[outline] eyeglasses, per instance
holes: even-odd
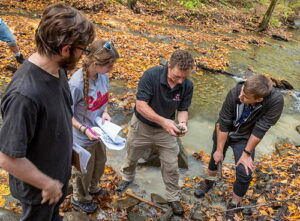
[[[107,48],[106,49],[111,51],[113,46],[114,46],[114,42],[111,40],[108,41],[103,45],[104,46],[100,48],[95,51],[94,54],[96,54],[103,50],[103,48]]]
[[[87,48],[89,47],[84,48],[80,47],[76,47],[76,48],[81,50],[85,52],[86,55],[88,55],[92,52]]]

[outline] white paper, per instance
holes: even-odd
[[[116,137],[118,137],[118,135],[122,128],[119,126],[109,121],[104,121],[102,124],[102,118],[98,117],[96,117],[96,123],[110,138],[114,141],[116,141]]]
[[[73,150],[79,155],[80,167],[82,173],[86,173],[87,171],[87,165],[89,160],[91,156],[91,154],[86,150],[80,146],[76,144],[73,144]]]
[[[120,150],[124,148],[125,147],[126,139],[125,139],[118,135],[122,128],[119,126],[115,124],[108,121],[104,121],[103,125],[102,123],[102,119],[99,117],[96,118],[96,124],[100,127],[96,127],[90,128],[94,131],[98,134],[99,134],[99,137],[106,146],[108,148],[114,150]]]

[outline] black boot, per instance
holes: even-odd
[[[215,183],[215,181],[210,181],[212,180],[205,179],[205,180],[200,182],[198,186],[196,188],[194,194],[197,198],[200,198],[204,196],[206,192],[207,193],[210,189],[212,189]]]
[[[122,180],[120,184],[118,186],[116,190],[116,191],[121,193],[125,191],[132,182],[133,181],[130,181]]]
[[[238,204],[235,204],[231,201],[229,201],[227,205],[227,210],[231,210],[229,211],[227,211],[225,216],[225,220],[228,221],[234,221],[235,219],[234,220],[235,214],[236,214],[242,211],[242,209],[234,209],[240,207],[240,206],[239,202]]]
[[[89,192],[90,195],[94,196],[105,197],[110,195],[108,191],[103,189],[100,189],[96,192]]]
[[[98,207],[98,205],[96,203],[92,202],[84,202],[84,203],[74,200],[74,197],[73,199],[72,197],[71,202],[72,205],[75,209],[80,210],[88,214],[90,214],[96,212],[96,211]]]
[[[169,204],[173,211],[173,214],[178,216],[182,216],[184,214],[184,210],[180,202],[181,201],[171,201],[173,202],[169,202]]]

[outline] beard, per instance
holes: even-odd
[[[73,70],[76,66],[77,62],[79,61],[81,56],[77,58],[75,55],[74,51],[72,49],[70,52],[70,56],[66,58],[64,58],[60,61],[58,63],[60,67],[61,68],[65,70]]]

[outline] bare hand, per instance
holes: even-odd
[[[54,203],[58,202],[60,198],[61,198],[63,194],[62,195],[62,190],[63,184],[57,180],[52,179],[47,185],[43,190],[42,188],[42,200],[41,204],[48,202],[49,205]]]
[[[176,136],[176,138],[181,131],[177,128],[176,123],[172,120],[168,119],[164,119],[164,121],[163,121],[161,126],[167,131],[169,135],[174,136]]]
[[[100,139],[98,134],[94,131],[91,129],[89,130],[88,128],[85,133],[86,136],[91,140],[99,140]]]
[[[110,121],[111,121],[111,117],[110,116],[107,112],[103,112],[102,117],[102,122],[103,124],[105,120]]]
[[[219,151],[215,151],[214,155],[213,153],[213,159],[214,159],[216,166],[220,161],[221,163],[224,159],[224,157],[223,152]]]
[[[244,165],[246,172],[247,175],[249,175],[249,169],[253,172],[255,168],[255,165],[251,157],[252,156],[249,156],[244,153],[243,153],[236,165],[237,167],[240,164]]]
[[[188,129],[186,123],[180,123],[177,125],[181,128],[182,128],[184,129],[180,131],[182,132],[179,134],[180,137],[185,135],[188,131]]]

